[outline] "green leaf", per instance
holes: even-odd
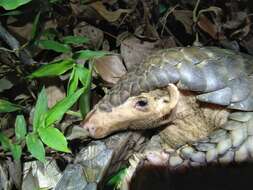
[[[19,115],[16,117],[15,126],[15,132],[16,140],[19,141],[23,140],[24,139],[27,132],[26,126],[26,122],[24,117],[23,115]]]
[[[86,68],[82,65],[80,65],[78,64],[76,68],[76,74],[78,77],[78,78],[81,82],[83,86],[87,86],[87,84],[91,83],[91,68],[90,70]]]
[[[0,0],[0,6],[1,6],[6,10],[11,10],[15,9],[20,6],[26,4],[32,0]]]
[[[12,144],[10,140],[6,135],[1,132],[0,133],[0,142],[4,150],[6,151],[10,149],[11,145]]]
[[[80,111],[83,119],[90,110],[90,92],[88,92],[90,91],[86,92],[80,96],[79,103]]]
[[[19,110],[21,110],[21,106],[17,105],[5,100],[1,99],[0,100],[0,113],[13,112]]]
[[[104,51],[98,51],[86,50],[82,50],[77,52],[73,55],[74,60],[75,59],[83,59],[88,60],[94,58],[99,58],[112,53]]]
[[[48,2],[53,3],[59,3],[63,1],[64,0],[51,0]]]
[[[20,145],[16,144],[12,144],[11,149],[10,147],[11,151],[11,152],[13,156],[14,160],[20,160],[22,153],[22,149]]]
[[[88,38],[81,36],[65,36],[62,40],[64,44],[80,44],[87,43],[89,41]]]
[[[37,159],[43,162],[45,162],[45,150],[43,144],[36,134],[28,134],[26,137],[26,141],[27,147],[29,151],[32,155],[33,156]]]
[[[78,86],[78,75],[76,73],[76,67],[72,70],[71,77],[70,75],[67,91],[67,96],[69,96],[73,94],[76,90]]]
[[[108,180],[107,185],[113,186],[117,189],[119,189],[119,186],[122,180],[125,176],[127,173],[127,169],[126,167],[121,169],[115,174],[115,175],[111,177],[109,181]]]
[[[48,102],[46,92],[44,86],[38,96],[38,98],[36,102],[34,114],[33,119],[33,130],[35,131],[43,125],[45,121],[44,122],[45,115],[48,109]]]
[[[31,38],[29,39],[34,40],[36,38],[37,34],[37,30],[40,18],[40,16],[41,12],[37,12],[39,13],[37,14],[33,23],[32,28]]]
[[[164,4],[159,4],[159,13],[162,14],[164,13],[168,10],[168,6]]]
[[[38,133],[39,131],[39,135],[43,142],[50,147],[56,150],[64,152],[72,152],[68,149],[67,145],[67,141],[63,134],[56,128],[52,127],[47,127],[43,128],[39,128]]]
[[[60,101],[49,110],[46,115],[46,127],[50,126],[56,122],[57,121],[61,120],[61,119],[66,111],[67,112],[78,99],[83,92],[84,92],[84,88],[82,88],[80,89],[70,96],[65,97],[64,99]]]
[[[52,50],[59,53],[66,53],[71,51],[71,49],[68,45],[64,44],[61,43],[53,40],[42,40],[38,42],[40,43],[39,44],[45,49]]]
[[[70,59],[71,60],[62,60],[45,65],[40,68],[34,72],[30,75],[28,76],[29,78],[42,77],[54,76],[58,76],[64,73],[73,67],[74,61]]]
[[[79,78],[79,79],[84,86],[84,92],[81,96],[79,100],[79,104],[80,110],[81,113],[83,118],[84,118],[86,114],[90,111],[90,92],[92,76],[92,68],[91,66],[89,70],[85,68],[78,65],[80,67],[77,67],[76,72]]]
[[[1,16],[15,16],[23,14],[23,12],[19,10],[15,10],[13,11],[9,11],[0,15]]]

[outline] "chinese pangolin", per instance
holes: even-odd
[[[210,162],[221,163],[238,162],[253,159],[253,71],[252,56],[245,54],[215,47],[177,47],[159,51],[149,56],[132,71],[123,76],[119,81],[89,113],[82,125],[93,138],[103,138],[113,133],[129,129],[134,129],[138,130],[158,127],[159,133],[151,138],[144,152],[134,156],[134,160],[128,170],[128,174],[122,184],[122,189],[128,189],[127,185],[139,162],[144,159],[153,164],[166,164],[173,169],[188,166],[205,165]]]

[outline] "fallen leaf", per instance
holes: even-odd
[[[193,12],[189,10],[174,10],[173,13],[174,17],[175,15],[176,20],[180,21],[184,26],[187,33],[192,34],[193,17]]]
[[[66,97],[66,94],[62,84],[62,82],[59,78],[58,80],[55,76],[55,78],[45,78],[40,80],[42,80],[46,87],[46,91],[48,102],[48,106],[49,108],[53,107],[56,103]]]
[[[48,107],[50,108],[54,106],[57,102],[63,99],[66,95],[63,89],[57,86],[48,86],[47,88],[46,86],[46,91],[48,98]]]
[[[213,39],[218,40],[224,39],[226,38],[222,32],[219,32],[218,27],[218,26],[211,22],[206,16],[202,15],[199,18],[198,22],[197,23],[198,27],[200,28],[211,36]]]
[[[85,22],[82,22],[78,24],[74,30],[74,35],[77,36],[83,36],[88,38],[89,40],[88,44],[93,48],[96,49],[100,48],[103,42],[104,38],[104,36],[103,31]]]
[[[128,71],[132,70],[134,68],[142,62],[142,60],[153,52],[163,47],[163,43],[164,39],[162,40],[158,40],[154,42],[143,41],[135,37],[129,37],[127,38],[121,42],[121,46],[120,48],[121,54],[123,58]]]
[[[95,2],[89,5],[93,8],[106,20],[109,22],[114,22],[118,20],[122,14],[126,13],[130,13],[132,11],[129,9],[119,9],[115,11],[108,11],[104,5],[103,2],[99,1]]]
[[[0,92],[4,92],[2,91],[12,88],[13,84],[8,80],[4,77],[0,79]]]
[[[114,55],[110,56],[105,56],[101,58],[96,59],[94,64],[96,72],[99,73],[99,74],[103,80],[109,83],[115,84],[121,76],[123,76],[126,72],[126,70],[123,64],[121,59],[117,55]]]

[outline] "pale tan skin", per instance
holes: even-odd
[[[111,112],[107,112],[94,108],[89,115],[85,119],[83,127],[89,129],[90,135],[94,138],[102,138],[114,132],[129,129],[142,129],[150,127],[157,127],[148,125],[153,122],[156,122],[171,111],[176,105],[178,101],[179,96],[179,92],[174,85],[169,85],[166,89],[161,90],[157,90],[151,91],[147,93],[143,93],[138,96],[130,97],[126,102],[119,106],[113,108]],[[136,103],[141,100],[147,100],[148,104],[145,108],[141,108],[136,107]]]
[[[209,104],[200,103],[200,102],[196,100],[194,93],[188,91],[184,92],[181,92],[179,100],[177,104],[173,110],[173,115],[170,116],[172,122],[168,124],[168,126],[161,131],[160,135],[163,141],[172,148],[176,148],[188,142],[196,141],[201,138],[207,137],[208,134],[215,129],[220,127],[226,123],[229,113],[229,111],[223,107],[215,105]]]
[[[106,112],[99,110],[95,107],[93,111],[88,115],[84,122],[83,127],[89,131],[91,137],[96,138],[102,138],[118,131],[129,129],[144,129],[157,127],[167,123],[167,127],[162,130],[160,134],[161,137],[169,147],[175,147],[190,141],[194,141],[198,139],[206,136],[214,129],[222,125],[226,122],[229,113],[226,109],[215,106],[209,106],[201,105],[195,98],[194,94],[189,92],[180,92],[174,84],[169,84],[167,88],[151,91],[147,93],[143,93],[135,97],[131,97],[121,105],[113,108],[111,112]],[[144,100],[149,103],[143,107],[137,105],[139,100]]]

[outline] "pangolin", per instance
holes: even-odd
[[[164,164],[173,169],[189,166],[205,165],[211,162],[221,163],[238,162],[253,159],[253,71],[252,56],[245,54],[215,47],[178,47],[159,51],[149,56],[136,68],[122,77],[119,81],[102,99],[87,116],[82,125],[93,138],[103,138],[118,131],[133,129],[138,130],[158,127],[159,133],[152,137],[146,148],[145,152],[135,155],[128,170],[128,174],[123,181],[121,189],[128,189],[127,184],[141,160],[146,160],[153,164]]]

